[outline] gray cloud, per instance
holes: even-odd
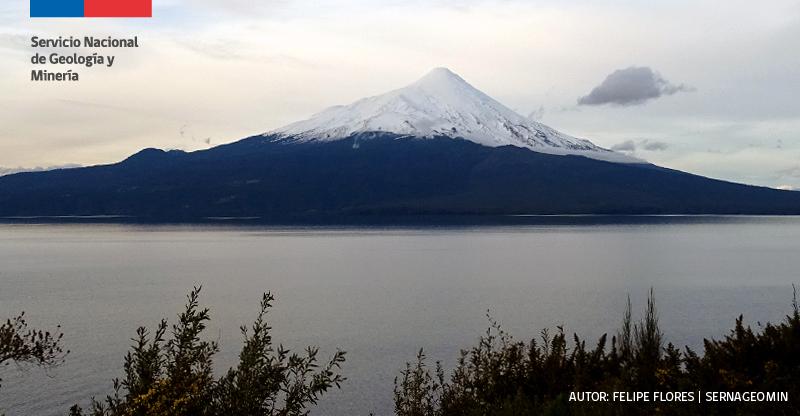
[[[651,99],[656,99],[665,95],[670,95],[680,92],[694,91],[691,87],[681,84],[676,85],[671,83],[649,67],[631,67],[617,70],[608,75],[602,83],[596,87],[587,95],[578,99],[578,105],[596,105],[611,104],[623,106],[640,105]]]
[[[612,146],[611,150],[623,152],[634,152],[636,149],[636,143],[632,140],[627,140],[623,142]]]
[[[615,151],[632,153],[638,150],[643,150],[652,152],[659,151],[663,151],[669,149],[669,144],[664,142],[645,139],[640,141],[628,140],[612,146],[611,149]]]
[[[644,140],[641,144],[644,150],[651,151],[663,151],[669,149],[669,144],[664,142],[656,141]]]

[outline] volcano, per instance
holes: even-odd
[[[0,176],[0,218],[32,217],[121,216],[146,221],[198,221],[211,218],[250,218],[270,222],[288,222],[324,219],[394,217],[412,219],[420,217],[601,214],[612,215],[670,214],[742,214],[759,215],[800,214],[800,193],[726,182],[656,166],[645,161],[597,146],[588,140],[574,137],[520,115],[483,93],[448,69],[438,67],[408,86],[343,106],[331,107],[303,121],[211,149],[191,152],[145,149],[120,162],[107,165]]]

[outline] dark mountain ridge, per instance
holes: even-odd
[[[615,215],[682,214],[777,215],[800,214],[800,193],[725,182],[647,164],[614,163],[572,155],[549,155],[514,146],[488,147],[465,140],[442,137],[419,139],[384,133],[363,133],[334,141],[295,142],[276,136],[256,136],[207,150],[192,152],[145,149],[119,163],[92,167],[16,174],[0,178],[0,217],[63,216],[129,216],[144,221],[197,221],[211,217],[257,217],[264,222],[288,222],[322,218],[397,216],[401,217],[473,215],[482,216],[541,214],[600,214]]]

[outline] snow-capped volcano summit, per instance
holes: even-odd
[[[485,224],[497,220],[500,225],[533,215],[601,214],[606,215],[678,214],[775,215],[800,215],[800,193],[719,181],[648,164],[561,133],[519,115],[473,87],[449,70],[438,68],[407,87],[324,111],[308,120],[269,133],[194,152],[145,149],[118,163],[91,167],[0,176],[0,218],[99,216],[126,217],[135,221],[188,222],[238,218],[278,224],[393,224],[399,222],[444,224],[439,220]]]
[[[511,145],[549,154],[566,155],[580,155],[595,159],[624,163],[644,163],[638,159],[599,147],[587,140],[572,137],[518,114],[472,86],[447,68],[436,68],[411,85],[380,95],[359,100],[349,105],[332,107],[307,119],[267,133],[303,142],[312,141],[331,141],[345,138],[361,133],[380,132],[420,138],[444,137],[461,138],[489,147]]]

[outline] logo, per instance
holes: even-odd
[[[85,17],[92,18],[115,17],[152,17],[152,0],[30,0],[30,18],[74,18]]]

